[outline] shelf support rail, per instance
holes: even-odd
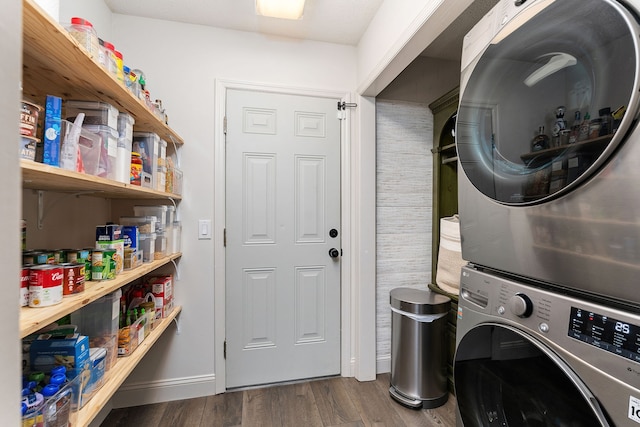
[[[176,327],[176,335],[180,335],[181,333],[180,321],[178,320],[178,316],[177,316],[173,318],[174,323],[175,321]]]
[[[45,215],[44,198],[44,190],[37,190],[37,226],[39,230],[43,230],[43,224]],[[76,197],[89,194],[94,194],[102,191],[96,191],[92,190],[90,191],[81,191],[83,192],[70,193],[53,201],[49,206],[49,210],[53,208],[57,203],[69,197]]]

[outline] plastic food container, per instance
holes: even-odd
[[[140,234],[139,239],[140,249],[142,250],[143,262],[153,262],[155,255],[155,247],[156,233],[152,233],[148,234]]]
[[[26,100],[22,100],[21,108],[20,113],[20,132],[22,136],[33,137],[37,137],[37,127],[38,123],[39,115],[43,108],[41,106]]]
[[[78,140],[78,145],[80,152],[80,157],[77,161],[75,171],[93,175],[98,175],[99,169],[100,157],[102,145],[102,140],[100,136],[95,134],[84,128],[80,130],[80,136]],[[60,147],[64,147],[70,134],[73,123],[66,120],[62,120],[60,134]]]
[[[154,259],[157,260],[161,259],[167,256],[167,238],[164,233],[157,233],[156,235],[155,246]]]
[[[143,169],[142,186],[145,187],[156,189],[156,184],[158,165],[158,160],[160,143],[160,139],[157,134],[150,132],[134,132],[133,137],[133,145],[132,150],[135,152],[140,153],[143,164]]]
[[[151,216],[156,217],[157,221],[156,226],[156,232],[162,232],[167,224],[167,218],[168,206],[164,205],[151,206],[147,206],[136,205],[134,208],[134,216]]]
[[[101,149],[98,174],[96,175],[110,179],[115,180],[116,176],[117,148],[118,133],[115,129],[108,126],[100,125],[83,125],[83,128],[90,132],[100,136],[101,140]]]
[[[120,113],[118,116],[118,137],[116,159],[116,181],[124,183],[130,183],[131,167],[131,159],[133,135],[133,128],[135,120],[132,116],[126,113]]]
[[[87,52],[92,57],[98,59],[99,57],[99,41],[97,33],[90,22],[82,18],[76,17],[71,18],[71,24],[67,29],[69,33]]]
[[[103,67],[106,71],[115,76],[116,74],[116,64],[115,57],[114,53],[115,49],[114,45],[107,41],[103,41],[100,45],[99,54],[99,62]]]
[[[80,113],[85,113],[85,118],[83,124],[88,125],[99,125],[108,126],[114,129],[118,129],[118,122],[119,112],[117,108],[108,103],[96,101],[86,101],[70,100],[65,103],[66,107],[66,118],[71,121]]]
[[[137,226],[139,234],[148,234],[156,232],[156,225],[158,220],[156,216],[129,216],[125,217],[120,217],[119,221],[120,225],[127,226]]]

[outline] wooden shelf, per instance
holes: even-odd
[[[85,291],[72,296],[64,297],[62,303],[53,306],[40,308],[26,307],[22,307],[20,311],[20,337],[23,338],[39,330],[47,325],[76,310],[106,295],[176,259],[181,257],[181,253],[176,253],[163,259],[144,264],[132,270],[126,271],[118,275],[115,279],[96,282],[91,281],[85,283]]]
[[[58,96],[65,100],[100,100],[113,105],[121,111],[129,112],[135,119],[135,131],[155,132],[170,144],[174,143],[180,145],[184,143],[182,138],[149,110],[144,102],[131,94],[120,81],[102,68],[68,33],[62,26],[53,20],[32,0],[23,0],[23,94],[42,104],[47,94]]]
[[[22,171],[23,188],[74,193],[78,192],[85,193],[95,192],[95,196],[107,198],[163,199],[161,198],[170,198],[176,200],[181,200],[182,196],[141,187],[81,173],[66,170],[35,162],[29,160],[21,159],[20,163]]]
[[[181,311],[182,306],[176,306],[169,316],[157,323],[153,330],[136,349],[132,354],[126,357],[118,358],[116,362],[106,374],[105,383],[78,413],[77,421],[76,425],[81,427],[88,426],[138,364],[165,331],[171,324]]]
[[[540,159],[546,159],[560,155],[566,152],[576,152],[600,150],[610,142],[614,135],[613,134],[578,142],[572,144],[559,146],[523,154],[519,157],[525,162]]]

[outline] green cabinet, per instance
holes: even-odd
[[[433,196],[432,219],[432,272],[429,287],[432,291],[451,297],[451,310],[448,323],[449,346],[448,365],[449,389],[453,393],[453,359],[455,347],[456,320],[458,296],[447,293],[436,285],[436,277],[440,239],[440,219],[458,213],[458,206],[457,175],[458,171],[455,141],[455,121],[459,98],[459,89],[455,88],[429,105],[433,115],[433,127],[434,131],[433,146]]]

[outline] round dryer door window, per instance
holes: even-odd
[[[515,205],[540,203],[571,191],[599,170],[611,156],[635,122],[638,99],[638,24],[633,15],[618,2],[606,0],[530,0],[523,3],[512,17],[499,24],[500,29],[485,49],[462,72],[461,96],[456,128],[456,139],[459,161],[467,177],[480,192],[501,203]],[[500,19],[501,10],[496,10],[496,20]]]
[[[454,380],[459,413],[465,427],[486,426],[522,427],[555,426],[589,427],[610,425],[597,400],[569,367],[547,348],[513,328],[505,325],[493,325],[487,324],[472,329],[463,337],[456,352],[454,370]]]

